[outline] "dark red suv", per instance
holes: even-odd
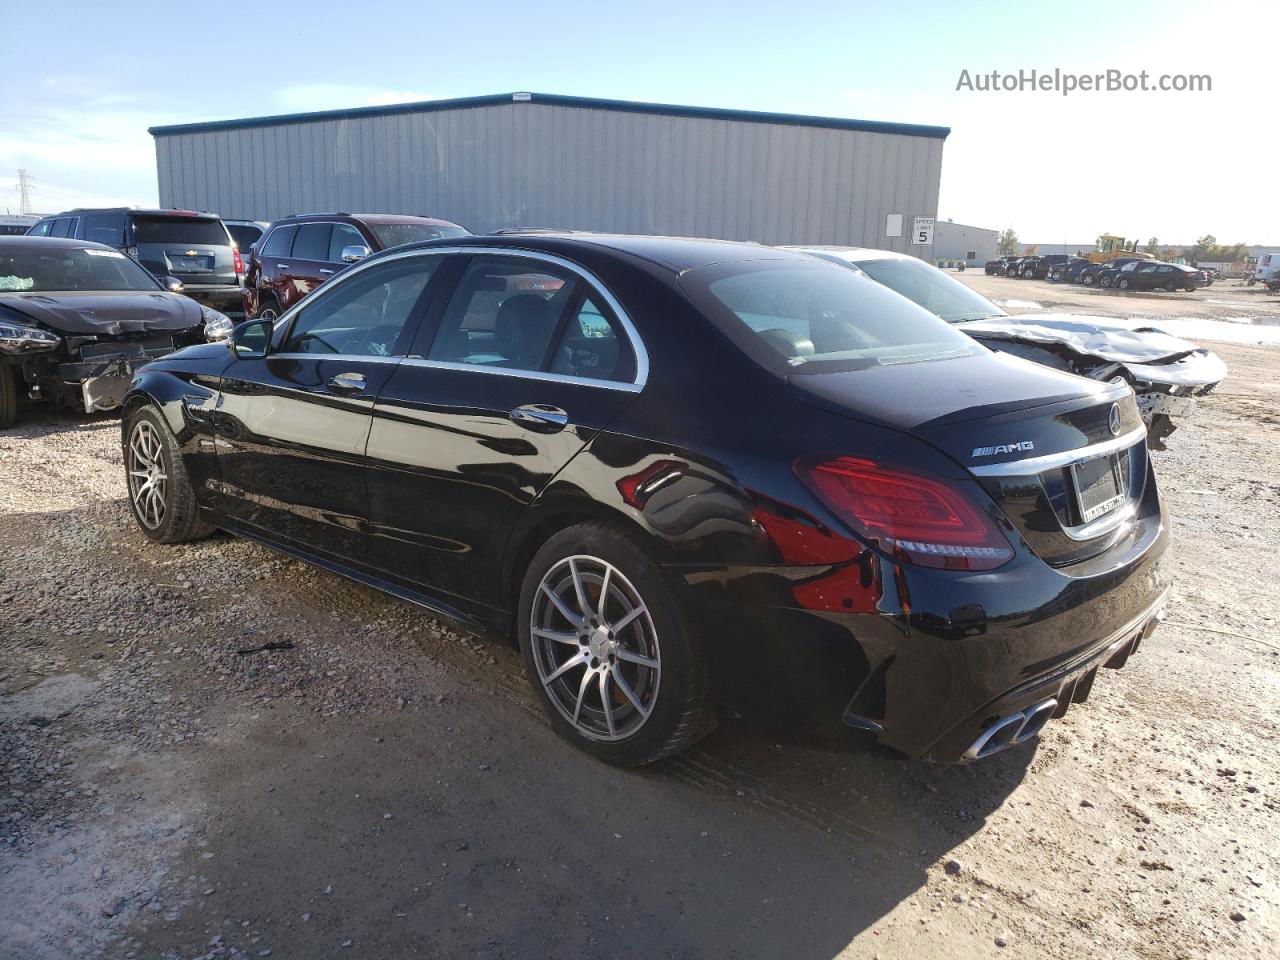
[[[456,224],[435,218],[380,214],[320,213],[287,217],[272,223],[266,234],[255,246],[246,276],[243,296],[246,318],[274,318],[345,267],[375,252],[403,244],[443,238],[469,236],[471,232]]]

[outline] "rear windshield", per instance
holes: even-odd
[[[446,238],[469,236],[469,231],[457,226],[405,223],[385,223],[383,224],[366,224],[384,248],[410,243]]]
[[[135,291],[156,292],[160,287],[152,276],[135,262],[118,251],[108,249],[68,247],[0,252],[0,291]]]
[[[219,219],[184,217],[159,217],[133,216],[134,242],[138,244],[164,244],[229,246],[230,242],[225,228]]]
[[[744,350],[768,367],[793,373],[819,373],[970,355],[981,350],[975,342],[923,309],[855,270],[829,263],[761,260],[716,264],[685,272],[679,281],[694,302]]]
[[[878,282],[919,305],[933,314],[951,323],[1006,315],[1003,310],[959,281],[932,266],[914,258],[908,259],[885,258],[856,261],[856,266]]]

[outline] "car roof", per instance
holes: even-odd
[[[440,246],[495,246],[542,251],[570,256],[576,250],[608,250],[644,260],[677,273],[715,263],[751,260],[811,260],[806,255],[785,249],[748,242],[696,238],[579,232],[547,232],[538,230],[525,233],[504,233],[500,235],[483,235],[432,241],[423,245]]]
[[[75,208],[55,214],[51,214],[41,218],[43,220],[88,214],[111,213],[128,214],[150,216],[168,216],[184,218],[194,218],[221,219],[218,214],[207,211],[199,211],[176,208],[147,208],[125,207],[112,207],[108,208]]]
[[[10,236],[0,236],[0,247],[17,247],[21,246],[34,247],[83,249],[88,248],[94,249],[115,250],[115,248],[101,243],[71,238],[62,238],[22,235],[12,235]]]
[[[432,217],[395,214],[335,212],[315,212],[317,213],[294,214],[273,221],[273,225],[292,222],[329,221],[346,219],[372,224],[426,224],[436,226],[460,226],[454,222]]]

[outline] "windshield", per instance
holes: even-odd
[[[261,237],[263,231],[259,227],[250,225],[238,225],[226,224],[227,228],[238,249],[243,253],[247,252],[252,245]]]
[[[230,246],[230,240],[221,220],[178,216],[135,216],[131,219],[136,244],[176,244],[185,245]]]
[[[679,282],[694,301],[745,351],[767,366],[799,373],[816,373],[968,355],[981,350],[973,341],[907,300],[857,272],[830,264],[759,260],[709,265],[683,274]]]
[[[125,255],[110,249],[68,247],[39,250],[23,250],[0,253],[0,291],[133,291],[156,292],[160,286],[149,273]]]
[[[469,231],[457,226],[408,223],[367,224],[384,248],[422,241],[469,236]]]
[[[913,301],[936,316],[950,323],[1007,315],[1000,308],[956,279],[917,259],[886,258],[857,261],[856,266],[875,280]]]

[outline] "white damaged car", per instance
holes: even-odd
[[[1099,380],[1123,380],[1131,384],[1148,427],[1148,446],[1160,451],[1180,420],[1193,412],[1197,398],[1207,394],[1226,377],[1227,367],[1212,351],[1169,334],[1145,322],[1128,322],[1113,318],[1058,313],[1010,314],[957,280],[918,258],[888,251],[847,247],[791,247],[860,271],[911,300],[995,350],[1014,354],[1049,366]]]

